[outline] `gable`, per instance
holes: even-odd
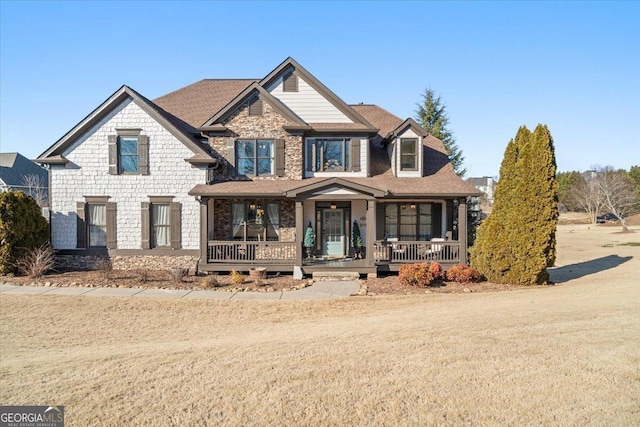
[[[186,146],[195,156],[210,158],[207,148],[190,134],[181,128],[179,120],[163,110],[127,86],[123,86],[66,134],[44,152],[36,161],[43,164],[54,163],[65,163],[64,153],[89,131],[102,123],[105,118],[121,107],[125,103],[135,103],[150,118],[160,125]]]
[[[289,108],[301,117],[308,123],[337,123],[358,124],[369,130],[377,130],[359,114],[292,58],[290,56],[264,78],[260,81],[260,85],[277,98],[282,96],[282,102]],[[298,91],[286,91],[283,84],[283,78],[285,79],[292,74],[297,80],[293,86],[297,87]],[[305,102],[310,103],[309,107],[325,109],[324,113],[310,117],[309,120],[304,118],[300,114],[306,115],[311,114],[311,110],[306,107]],[[330,121],[322,121],[328,119]]]
[[[265,88],[270,94],[279,100],[303,120],[308,123],[354,123],[354,121],[348,117],[303,78],[294,71],[293,75],[297,80],[297,91],[285,91],[284,73],[273,81],[269,86]]]
[[[321,180],[308,185],[304,185],[286,192],[287,197],[294,197],[305,196],[309,197],[330,195],[333,197],[356,198],[357,196],[362,197],[380,197],[385,196],[386,192],[377,188],[371,187],[368,185],[355,183],[349,180],[335,177]]]

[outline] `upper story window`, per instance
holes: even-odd
[[[357,138],[310,138],[306,140],[306,170],[312,172],[357,172],[361,170],[361,140]]]
[[[275,144],[273,140],[257,140],[241,140],[237,141],[236,153],[237,159],[237,168],[238,174],[243,175],[263,176],[268,175],[274,175],[275,151]]]
[[[402,138],[400,141],[400,159],[401,163],[400,170],[407,171],[414,171],[418,169],[418,140],[414,138]]]
[[[138,138],[139,136],[118,136],[118,159],[119,173],[124,174],[128,173],[135,174],[139,172]]]
[[[117,135],[108,135],[109,165],[109,173],[113,175],[124,174],[140,174],[144,175],[149,174],[148,136],[141,134],[141,129],[117,129]]]

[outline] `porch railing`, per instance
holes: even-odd
[[[404,241],[392,242],[376,241],[374,244],[374,258],[376,263],[413,263],[429,261],[437,261],[442,263],[455,264],[459,263],[459,241],[453,241],[432,242],[426,241]]]
[[[296,248],[297,244],[294,242],[274,242],[269,241],[265,242],[235,241],[208,241],[207,254],[207,261],[210,263],[233,263],[244,264],[248,263],[265,264],[274,264],[293,263],[296,259]]]

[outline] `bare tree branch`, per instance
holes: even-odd
[[[47,206],[48,200],[47,194],[48,190],[46,182],[43,178],[34,174],[30,174],[23,177],[23,185],[27,188],[29,195],[34,198],[39,206],[43,207]]]
[[[604,206],[618,217],[622,225],[623,231],[629,231],[625,220],[628,216],[637,212],[640,201],[637,193],[635,190],[635,183],[625,170],[617,171],[609,169],[604,169],[595,180],[601,193]]]

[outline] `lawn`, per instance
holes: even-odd
[[[614,229],[573,225],[558,228],[558,267],[551,272],[556,286],[483,293],[366,296],[327,301],[210,301],[52,296],[0,295],[0,404],[64,404],[67,425],[557,425],[640,425],[640,247],[623,244],[640,240],[640,233],[616,234]]]

